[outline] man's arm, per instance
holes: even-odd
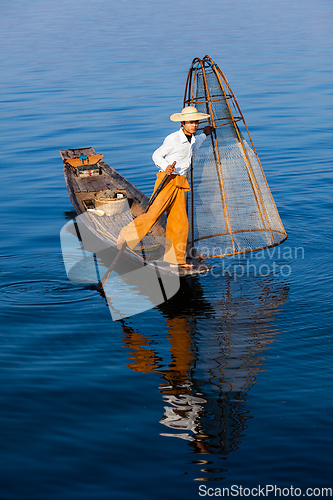
[[[162,145],[153,153],[152,158],[156,166],[160,169],[164,171],[166,171],[167,167],[169,166],[169,162],[165,159],[165,155],[166,156],[172,152],[174,148],[172,140],[170,137],[166,137]]]
[[[215,129],[213,126],[207,126],[203,128],[203,133],[195,137],[196,141],[193,146],[193,149],[194,151],[198,149],[203,143],[206,140],[207,136],[211,134]]]
[[[211,134],[215,129],[216,128],[210,125],[204,127],[203,132],[204,132],[206,136],[211,135]]]

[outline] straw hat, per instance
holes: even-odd
[[[192,106],[188,106],[188,107],[183,108],[182,112],[173,114],[170,116],[170,120],[175,122],[179,121],[183,122],[184,121],[195,121],[204,119],[209,117],[211,115],[207,114],[199,113],[196,108]]]

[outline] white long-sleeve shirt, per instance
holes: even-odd
[[[174,173],[179,175],[186,176],[186,172],[190,165],[193,152],[201,146],[206,138],[206,135],[203,133],[196,136],[192,135],[191,140],[191,144],[182,130],[182,129],[169,135],[165,139],[163,143],[153,154],[152,158],[157,167],[164,172],[169,164],[170,165],[176,160],[176,164]]]

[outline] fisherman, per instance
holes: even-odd
[[[209,114],[199,113],[195,107],[189,106],[183,109],[181,113],[175,113],[170,116],[171,121],[181,122],[181,129],[167,136],[162,144],[153,154],[152,158],[159,170],[154,189],[155,193],[166,174],[168,177],[167,182],[152,204],[147,212],[139,216],[121,230],[117,242],[118,249],[122,247],[125,242],[133,250],[164,212],[167,211],[166,242],[164,260],[172,267],[190,268],[194,265],[186,263],[186,251],[189,227],[185,200],[185,192],[191,190],[186,175],[191,163],[193,152],[199,148],[215,128],[211,126],[205,126],[202,133],[196,136],[194,135],[198,128],[199,120],[209,118]]]

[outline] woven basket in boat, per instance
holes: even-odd
[[[127,199],[125,194],[121,191],[115,191],[115,194],[119,193],[123,194],[123,198],[108,197],[106,192],[99,194],[101,195],[96,195],[95,200],[95,207],[100,209],[104,211],[106,215],[110,216],[121,213],[125,211],[127,207]]]

